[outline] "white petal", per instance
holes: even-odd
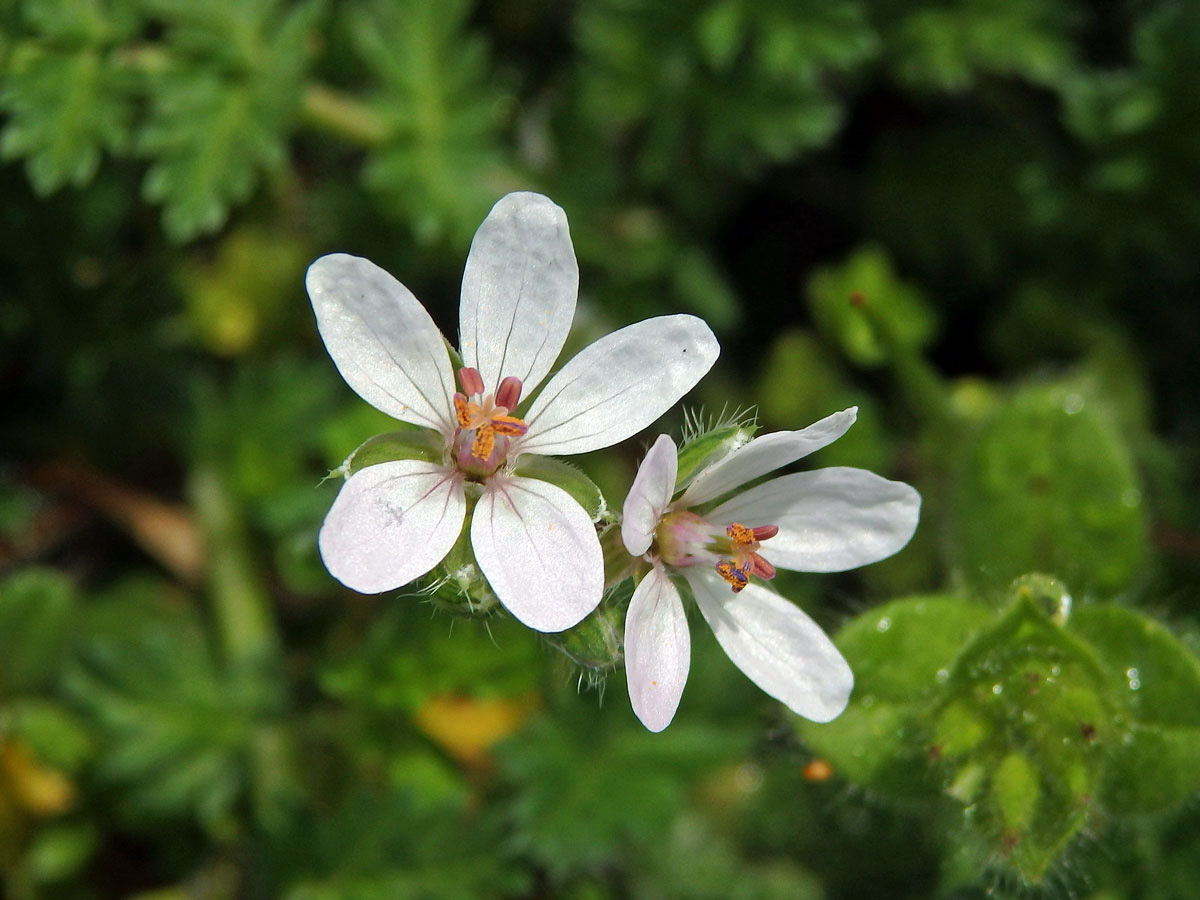
[[[347,384],[372,406],[400,420],[449,433],[454,429],[453,406],[454,380],[443,336],[426,311],[406,287],[369,260],[343,254],[331,254],[318,259],[307,269],[306,284],[324,344]]]
[[[622,538],[628,552],[634,556],[641,556],[649,549],[656,529],[670,502],[674,492],[677,474],[677,447],[668,435],[660,435],[640,465],[623,507],[622,526]]]
[[[848,664],[833,643],[810,617],[789,601],[753,582],[736,595],[714,570],[693,567],[684,571],[701,611],[721,646],[734,664],[765,692],[783,703],[796,713],[817,722],[827,722],[838,716],[845,708],[853,687],[853,675]]]
[[[520,442],[518,450],[552,456],[581,453],[612,445],[647,427],[686,394],[712,366],[719,353],[719,345],[705,322],[690,315],[674,315],[645,320],[612,333],[588,346],[556,373],[532,405],[525,418],[529,431]]]
[[[625,622],[625,654],[628,689],[633,710],[646,728],[653,732],[660,732],[670,724],[678,707],[690,668],[690,636],[686,616],[677,590],[660,566],[655,566],[636,588],[630,601]]]
[[[697,476],[681,499],[681,504],[687,508],[715,499],[752,480],[798,460],[833,442],[847,431],[856,419],[857,407],[852,407],[831,415],[801,430],[771,433],[752,440],[706,469]]]
[[[524,624],[541,632],[558,632],[574,626],[599,604],[603,587],[603,558],[593,523],[585,510],[565,490],[537,479],[514,476],[492,476],[472,516],[471,539],[475,557],[493,590],[510,613]]]
[[[460,347],[464,365],[479,369],[487,392],[494,392],[503,377],[514,376],[520,378],[527,393],[544,379],[564,345],[574,315],[578,286],[578,269],[564,211],[543,195],[523,192],[508,194],[497,203],[477,231],[468,256],[463,280],[460,309]]]
[[[461,533],[465,512],[465,500],[461,476],[432,463],[418,460],[397,460],[363,468],[345,482],[326,517],[319,535],[319,550],[329,572],[346,586],[362,593],[377,593],[400,587],[427,573],[448,554]]]
[[[829,572],[844,571],[881,560],[900,550],[910,540],[918,522],[921,499],[917,491],[907,484],[888,480],[861,468],[834,467],[772,479],[728,500],[707,515],[711,521],[725,523],[736,521],[748,526],[777,525],[780,533],[763,543],[761,553],[777,567],[808,572]]]

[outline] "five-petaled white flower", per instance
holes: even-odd
[[[676,572],[685,578],[702,613],[728,657],[760,688],[802,716],[820,722],[832,720],[846,707],[854,679],[847,662],[819,626],[796,606],[753,580],[774,578],[775,567],[808,572],[838,572],[878,561],[900,550],[912,536],[918,520],[920,495],[911,487],[857,468],[837,467],[780,476],[735,494],[736,489],[835,441],[854,423],[858,409],[851,407],[801,430],[768,434],[750,441],[700,472],[675,501],[678,455],[671,437],[660,435],[641,465],[624,506],[622,535],[627,551],[652,563],[635,590],[625,618],[625,651],[628,687],[634,712],[648,729],[661,732],[675,715],[690,668],[690,635],[679,593],[670,576]],[[697,512],[724,498],[707,512]]]
[[[460,368],[457,389],[447,345],[432,319],[408,289],[370,261],[343,254],[324,255],[309,267],[306,283],[324,343],[346,382],[368,403],[401,421],[428,428],[440,435],[441,460],[401,459],[364,467],[348,477],[325,519],[318,541],[322,557],[332,575],[356,591],[376,593],[400,587],[431,571],[449,553],[461,534],[468,509],[467,482],[482,485],[469,528],[475,560],[499,600],[518,620],[539,631],[560,631],[575,625],[600,602],[603,584],[602,553],[591,517],[565,490],[547,482],[514,474],[514,462],[520,454],[571,455],[609,446],[648,426],[692,388],[718,357],[718,343],[704,322],[687,314],[654,318],[626,327],[591,344],[558,371],[519,418],[515,413],[521,396],[543,382],[564,345],[576,307],[578,270],[564,212],[541,194],[515,193],[500,199],[477,231],[466,262],[460,302]]]

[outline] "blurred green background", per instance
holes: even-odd
[[[1195,897],[1200,878],[1200,484],[1197,477],[1200,304],[1200,5],[1182,0],[495,0],[0,0],[0,865],[4,897],[159,900],[425,898],[808,900],[1019,897],[1155,900]],[[697,621],[692,675],[676,722],[661,736],[644,733],[629,709],[620,666],[585,670],[510,619],[459,620],[416,596],[354,596],[324,573],[314,539],[337,486],[320,480],[362,441],[390,424],[344,386],[319,342],[301,280],[310,260],[332,250],[365,255],[403,280],[453,336],[461,271],[474,228],[504,192],[541,190],[566,209],[582,271],[573,347],[646,315],[685,311],[706,317],[723,344],[722,359],[689,400],[709,413],[755,406],[764,430],[799,428],[839,408],[860,406],[858,425],[810,463],[858,465],[917,485],[925,500],[918,536],[896,558],[844,576],[781,576],[776,584],[835,634],[859,679],[850,710],[828,727],[797,721],[735,671]],[[619,509],[645,441],[578,460]]]

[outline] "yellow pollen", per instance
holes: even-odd
[[[749,547],[752,545],[757,548],[758,543],[755,539],[753,530],[739,523],[735,522],[726,527],[726,532],[736,546],[741,547]]]
[[[495,429],[489,424],[485,424],[479,427],[472,442],[471,454],[475,459],[484,460],[491,456],[495,443]]]
[[[748,574],[745,569],[728,560],[722,560],[716,566],[716,570],[731,587],[735,594],[745,588],[749,580]]]
[[[479,415],[480,409],[476,404],[470,403],[461,395],[455,395],[453,399],[458,423],[460,427],[469,427],[473,419]]]
[[[494,415],[491,420],[491,424],[498,433],[508,435],[520,435],[525,434],[527,427],[521,418],[505,415]]]

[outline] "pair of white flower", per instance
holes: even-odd
[[[540,194],[516,193],[499,201],[478,230],[467,260],[461,292],[458,391],[446,342],[424,308],[403,285],[367,260],[341,254],[322,257],[309,268],[307,285],[325,345],[347,383],[373,407],[436,434],[440,459],[398,459],[361,468],[346,480],[320,531],[319,548],[330,573],[354,590],[373,594],[400,587],[431,571],[458,542],[472,500],[470,539],[474,557],[500,602],[521,622],[543,632],[572,628],[599,604],[605,583],[601,548],[590,515],[561,487],[516,473],[521,455],[570,455],[606,447],[636,434],[673,406],[711,367],[720,349],[704,322],[686,315],[660,317],[629,326],[595,342],[562,367],[522,411],[521,396],[543,382],[565,343],[576,305],[578,271],[563,211]],[[805,571],[839,571],[882,559],[904,546],[915,528],[920,498],[913,489],[861,470],[838,468],[777,478],[705,510],[740,487],[835,440],[854,422],[855,410],[843,411],[801,431],[765,435],[715,462],[685,485],[676,485],[677,453],[671,438],[660,436],[642,465],[625,504],[622,535],[628,551],[650,563],[629,604],[624,644],[633,708],[645,726],[657,732],[672,721],[690,666],[690,636],[673,573],[683,576],[726,653],[753,681],[798,713],[823,722],[839,714],[854,683],[848,666],[821,629],[795,606],[751,580],[774,576],[761,544],[780,566]]]

